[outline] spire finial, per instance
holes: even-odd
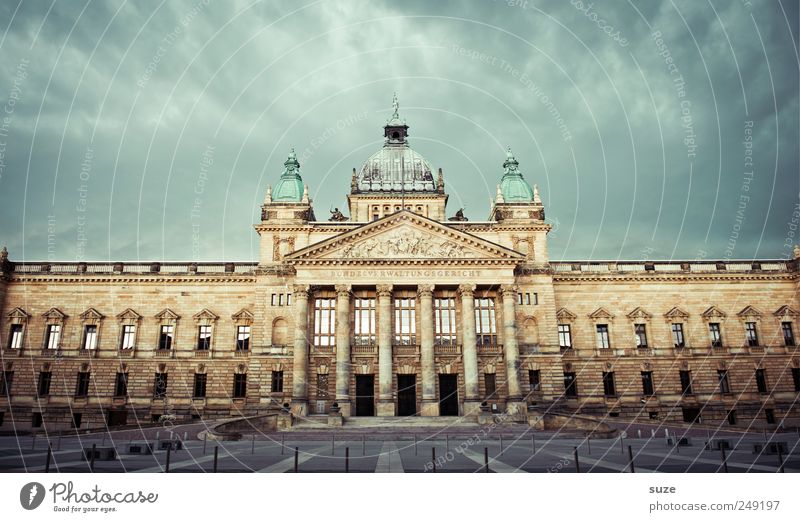
[[[393,105],[394,112],[392,118],[393,119],[399,119],[399,105],[397,95],[395,91],[393,98],[392,107]]]
[[[501,204],[505,202],[504,197],[502,193],[501,186],[502,185],[498,184],[496,189],[496,193],[495,202]]]
[[[534,183],[533,188],[533,202],[536,203],[541,203],[541,199],[539,193],[538,185]]]

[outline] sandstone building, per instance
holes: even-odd
[[[524,178],[511,150],[498,170],[497,195],[486,220],[467,220],[460,211],[448,218],[444,175],[408,145],[408,127],[396,111],[384,127],[386,144],[351,174],[348,217],[338,210],[327,220],[317,220],[295,153],[290,153],[275,187],[267,189],[259,223],[260,255],[257,263],[75,263],[13,262],[3,251],[0,287],[0,431],[146,423],[165,415],[208,419],[268,412],[287,402],[297,415],[326,414],[336,402],[344,416],[474,415],[484,401],[491,410],[522,418],[530,406],[619,418],[750,425],[799,423],[800,351],[797,347],[800,248],[791,261],[595,261],[549,262],[547,247],[548,224],[539,194]]]

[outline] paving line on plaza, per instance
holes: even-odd
[[[179,469],[203,464],[214,460],[213,449],[208,456],[194,457],[190,454],[188,459],[170,463],[170,470]],[[218,460],[234,457],[250,451],[250,447],[243,447],[242,449],[221,451],[218,456]],[[165,468],[165,464],[159,465],[137,470],[132,470],[129,472],[140,473],[145,473],[162,472]]]
[[[592,468],[596,467],[600,467],[622,472],[627,472],[630,466],[626,463],[622,464],[618,464],[614,462],[610,462],[592,458],[587,455],[579,454],[578,457],[580,463],[590,463]],[[537,455],[541,453],[545,453],[571,462],[574,457],[573,453],[560,454],[550,450],[541,449],[537,451]],[[661,473],[654,470],[643,467],[641,464],[635,464],[636,473]]]
[[[637,454],[657,457],[674,459],[676,460],[715,465],[721,468],[722,464],[721,459],[713,459],[703,458],[698,456],[693,458],[674,454],[669,456],[651,452],[639,451]],[[751,463],[741,463],[730,460],[733,452],[728,452],[726,462],[728,467],[743,468],[749,470],[753,470],[769,472],[776,472],[778,465],[773,466]],[[785,464],[783,468],[787,471],[791,470],[800,471],[796,468],[791,468]],[[638,473],[638,464],[636,467]]]
[[[489,465],[490,471],[494,471],[502,473],[528,473],[527,471],[504,463],[494,458],[490,457]],[[485,462],[483,453],[479,453],[471,449],[465,449],[463,452],[464,456],[468,458],[483,467]]]
[[[392,441],[387,441],[383,443],[375,471],[377,473],[404,473],[404,470],[397,445]]]
[[[284,473],[294,468],[294,456],[292,452],[292,455],[276,463],[256,471],[258,473]],[[304,450],[298,454],[298,466],[312,459],[320,456],[322,451],[331,446],[326,445],[322,446],[316,446],[310,450]],[[345,444],[343,443],[336,443],[336,447]]]

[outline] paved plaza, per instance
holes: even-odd
[[[146,428],[112,432],[50,437],[25,435],[0,437],[0,472],[44,472],[48,467],[48,441],[52,449],[48,472],[91,472],[132,472],[159,473],[214,472],[216,455],[216,472],[306,473],[319,472],[390,472],[395,473],[488,472],[496,472],[545,473],[549,472],[580,473],[768,472],[800,472],[800,440],[797,433],[722,433],[697,429],[666,432],[647,426],[626,426],[626,438],[587,439],[578,434],[534,431],[524,426],[498,427],[467,426],[426,428],[407,430],[313,430],[265,433],[235,441],[202,441],[196,436],[204,427],[201,423],[169,428]],[[146,440],[156,449],[150,454],[131,454],[130,443]],[[169,439],[180,439],[181,448],[168,451],[159,448]],[[666,439],[679,433],[689,445],[676,445]],[[99,450],[93,464],[90,457],[93,444]],[[108,459],[108,448],[114,449],[114,458]]]

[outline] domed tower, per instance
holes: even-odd
[[[384,146],[367,159],[359,172],[353,169],[350,193],[348,199],[351,221],[364,222],[375,220],[402,209],[411,211],[442,222],[445,218],[445,208],[447,196],[444,192],[444,182],[441,168],[435,177],[430,166],[424,157],[409,146],[408,139],[408,125],[399,117],[399,105],[395,94],[393,102],[393,114],[384,126]]]

